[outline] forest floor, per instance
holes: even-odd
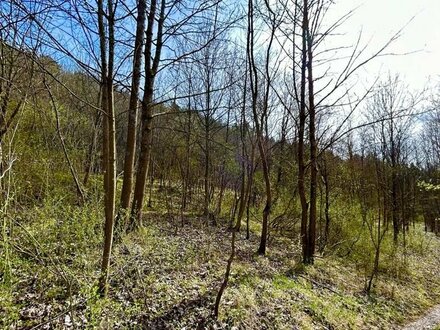
[[[0,328],[11,329],[137,329],[398,329],[409,320],[413,320],[440,301],[440,243],[439,239],[418,229],[414,231],[413,241],[420,245],[420,250],[407,251],[407,269],[396,272],[382,269],[375,283],[373,293],[368,296],[363,290],[369,274],[353,259],[332,255],[317,257],[314,265],[305,267],[298,262],[300,249],[295,240],[279,237],[271,237],[267,257],[258,256],[255,252],[258,246],[257,230],[248,240],[240,233],[230,281],[221,303],[219,320],[212,319],[212,305],[223,277],[230,248],[230,232],[225,229],[226,224],[206,225],[204,219],[189,217],[182,222],[151,212],[147,215],[144,226],[140,231],[125,236],[115,244],[111,269],[109,298],[101,299],[96,294],[96,285],[99,274],[102,240],[102,222],[98,209],[68,207],[63,209],[61,201],[49,210],[34,208],[17,220],[8,245],[3,244],[3,269],[8,265],[9,271],[3,271],[0,289]],[[61,209],[54,214],[55,206]]]

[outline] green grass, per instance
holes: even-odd
[[[211,308],[216,291],[221,283],[230,247],[230,234],[221,227],[206,227],[199,221],[191,221],[182,228],[171,226],[159,204],[148,212],[144,228],[126,236],[115,246],[112,261],[109,298],[103,300],[97,296],[96,289],[101,255],[103,217],[100,203],[89,203],[81,207],[68,205],[63,198],[47,199],[42,205],[22,210],[17,215],[9,242],[9,262],[5,263],[2,244],[0,265],[4,274],[7,267],[12,267],[10,280],[0,283],[0,328],[32,327],[61,313],[67,313],[51,322],[54,328],[62,328],[68,314],[78,328],[132,328],[165,322],[176,328],[186,326],[191,328],[201,320],[212,325]],[[229,284],[222,301],[218,326],[225,327],[238,326],[251,329],[267,328],[290,329],[295,325],[302,329],[343,329],[388,328],[424,313],[431,306],[440,302],[439,239],[418,226],[408,234],[406,251],[402,245],[394,248],[388,238],[384,244],[380,271],[370,297],[364,293],[365,280],[371,268],[371,254],[363,244],[354,245],[352,253],[345,257],[331,251],[324,257],[317,257],[314,265],[305,267],[298,263],[300,252],[297,242],[282,237],[274,236],[269,247],[267,257],[256,256],[255,252],[258,246],[259,228],[258,218],[259,210],[255,209],[251,224],[252,233],[251,240],[244,240],[244,233],[240,234],[237,243],[237,256],[234,262]],[[364,236],[359,242],[368,242]]]

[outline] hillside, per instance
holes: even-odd
[[[0,11],[0,329],[397,329],[429,313],[416,324],[436,325],[440,294],[440,84],[433,78],[422,86],[414,86],[418,79],[404,76],[407,69],[436,74],[436,66],[430,68],[422,52],[411,52],[416,42],[422,41],[431,30],[424,27],[408,49],[396,49],[410,25],[374,36],[368,41],[351,20],[359,9],[363,23],[373,23],[362,7],[343,13],[344,3],[331,0],[242,0],[34,1],[1,1]],[[414,59],[393,72],[373,69],[401,52]],[[430,16],[439,4],[418,2]],[[393,19],[404,14],[394,10],[387,15]]]
[[[301,266],[301,248],[289,239],[277,236],[271,237],[267,256],[263,257],[256,254],[258,235],[252,231],[249,241],[242,232],[236,241],[237,249],[229,284],[222,301],[219,320],[212,318],[212,306],[224,274],[227,256],[230,249],[230,231],[226,230],[227,222],[221,221],[215,226],[207,224],[204,218],[188,215],[172,218],[161,210],[152,209],[146,214],[143,229],[123,237],[114,247],[109,296],[103,300],[96,295],[96,289],[102,242],[100,212],[94,203],[79,207],[62,206],[62,200],[54,200],[44,205],[25,211],[14,228],[14,239],[10,241],[9,262],[11,266],[10,285],[1,285],[2,327],[11,329],[38,328],[80,329],[85,328],[117,329],[134,328],[163,329],[203,328],[228,329],[233,327],[251,329],[394,329],[424,313],[428,308],[440,301],[440,276],[436,270],[439,266],[440,239],[416,226],[409,234],[405,256],[401,246],[394,251],[388,250],[383,257],[373,294],[367,295],[364,290],[369,274],[364,260],[360,259],[363,247],[355,244],[352,251],[336,251],[324,256],[318,255],[313,266]],[[252,221],[251,228],[257,228],[257,223]]]

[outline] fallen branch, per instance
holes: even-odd
[[[340,296],[343,296],[343,294],[324,284],[320,283],[315,280],[304,275],[298,274],[297,275],[297,276],[309,281],[315,285],[326,289]]]

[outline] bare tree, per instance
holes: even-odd
[[[157,72],[159,67],[160,59],[163,43],[163,28],[165,17],[166,2],[162,0],[159,5],[159,9],[157,9],[157,0],[151,1],[148,15],[144,56],[145,65],[144,92],[141,109],[142,126],[141,133],[141,147],[139,157],[139,162],[137,172],[132,210],[131,227],[139,227],[142,223],[142,209],[144,197],[145,184],[150,162],[153,118],[153,109],[154,105],[153,101],[154,85]],[[155,29],[156,16],[158,13],[158,24]],[[156,30],[156,38],[152,37]],[[155,41],[155,51],[153,48]]]
[[[102,295],[106,295],[108,290],[108,284],[110,261],[112,246],[115,214],[116,180],[116,155],[115,132],[114,88],[113,81],[114,74],[115,20],[115,4],[112,0],[108,0],[107,5],[107,12],[104,8],[103,0],[98,0],[98,23],[100,44],[101,62],[102,110],[104,115],[103,136],[103,162],[104,176],[105,210],[104,244],[99,290]]]
[[[272,76],[270,69],[270,57],[272,48],[275,38],[275,34],[277,27],[276,15],[272,10],[269,3],[265,1],[265,7],[267,14],[268,25],[270,29],[270,33],[264,59],[263,70],[259,69],[256,58],[257,52],[255,48],[257,43],[255,20],[256,22],[255,7],[254,1],[249,1],[248,10],[247,52],[249,67],[249,83],[251,91],[251,106],[256,135],[257,143],[262,167],[265,186],[266,203],[263,212],[262,227],[260,243],[258,250],[259,254],[264,255],[266,252],[268,229],[268,224],[272,206],[272,192],[268,154],[265,132],[269,113],[269,96]],[[262,83],[259,79],[263,76],[264,89],[261,90]],[[263,75],[261,75],[260,71],[263,71]]]
[[[120,204],[121,212],[125,212],[129,209],[132,195],[133,177],[133,173],[135,157],[136,143],[137,119],[138,115],[139,93],[142,69],[141,68],[143,46],[146,20],[147,6],[147,2],[144,0],[139,0],[137,4],[136,32],[134,44],[134,50],[132,76],[128,114],[127,139],[124,164],[123,181],[121,195],[121,202]]]
[[[149,13],[147,18],[145,48],[144,53],[144,70],[145,74],[144,83],[143,98],[141,104],[141,122],[140,151],[135,183],[133,201],[131,211],[131,216],[130,227],[135,228],[141,225],[142,221],[142,211],[144,196],[145,184],[149,167],[152,149],[152,134],[154,117],[169,114],[169,112],[159,113],[154,113],[155,107],[159,104],[166,103],[166,100],[156,101],[154,97],[156,78],[159,73],[205,48],[206,44],[192,49],[186,52],[179,53],[175,50],[168,53],[169,57],[162,59],[162,51],[165,43],[172,43],[173,37],[177,37],[185,34],[183,29],[188,26],[191,26],[191,21],[197,21],[199,15],[213,8],[217,2],[205,1],[191,5],[184,2],[177,1],[167,2],[164,0],[159,1],[153,0],[150,4]],[[176,21],[170,19],[172,13],[180,12],[176,15],[180,18]],[[173,97],[168,99],[166,91],[163,91],[162,97],[169,100],[173,100]],[[187,42],[192,43],[193,41],[189,37],[185,36]],[[191,29],[187,35],[191,35]]]
[[[385,196],[390,204],[390,215],[384,219],[387,220],[390,218],[393,228],[393,236],[395,243],[397,241],[403,220],[402,215],[403,206],[400,202],[402,170],[405,158],[405,148],[408,148],[409,133],[411,130],[412,118],[416,111],[416,106],[420,99],[420,95],[411,95],[408,91],[402,84],[397,76],[393,77],[389,76],[388,80],[379,85],[368,106],[369,111],[368,118],[370,122],[378,122],[369,126],[372,138],[377,148],[376,153],[381,156],[387,167],[390,178],[390,187],[385,189],[391,193]],[[382,117],[387,119],[377,121]]]

